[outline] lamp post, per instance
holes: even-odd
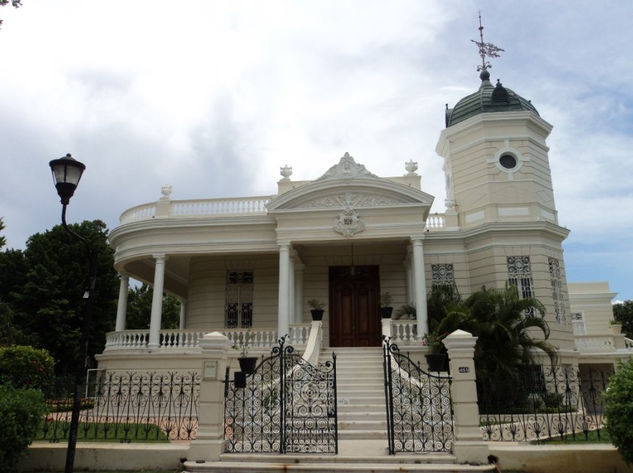
[[[83,324],[80,341],[80,356],[77,362],[75,376],[75,388],[65,467],[65,473],[72,473],[73,471],[81,402],[86,370],[87,349],[91,320],[97,269],[96,255],[89,241],[69,228],[66,222],[66,209],[70,199],[73,195],[85,168],[84,164],[74,159],[68,154],[60,159],[50,160],[49,165],[52,171],[54,183],[62,204],[62,211],[61,218],[64,229],[71,235],[82,242],[86,249],[89,263],[88,276],[83,297],[85,301],[83,308]]]

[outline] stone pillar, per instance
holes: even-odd
[[[193,462],[204,461],[218,461],[223,450],[224,440],[224,380],[227,363],[227,352],[230,345],[229,339],[217,331],[206,335],[199,341],[203,359],[202,366],[198,413],[198,429],[196,437],[191,443],[187,456],[188,460]]]
[[[295,307],[294,312],[294,323],[303,323],[303,289],[304,265],[296,261],[294,266],[295,272],[295,288],[294,303]]]
[[[392,337],[392,319],[390,318],[383,318],[381,319],[382,329],[382,335],[386,337]]]
[[[462,330],[456,330],[445,338],[443,342],[448,351],[450,371],[452,377],[451,392],[454,414],[454,432],[455,436],[453,452],[459,463],[472,463],[487,464],[488,446],[483,440],[480,422],[477,395],[475,366],[474,361],[474,351],[477,338]]]
[[[129,286],[129,276],[121,274],[120,279],[120,284],[116,317],[115,331],[121,331],[125,330],[126,324],[126,317],[128,296]]]
[[[406,273],[407,300],[408,304],[415,306],[415,293],[414,289],[415,285],[414,282],[414,278],[410,255],[403,263]]]
[[[159,347],[160,341],[160,333],[162,314],[162,305],[164,282],[165,264],[167,257],[164,255],[154,255],[155,261],[155,267],[153,287],[153,292],[150,323],[150,332],[148,348],[155,348]]]
[[[289,323],[295,323],[295,278],[294,261],[294,257],[289,258],[288,283],[288,315]]]
[[[418,338],[428,333],[427,316],[427,301],[423,245],[422,238],[412,238],[414,275],[414,289],[416,308],[417,328]]]
[[[278,296],[278,337],[281,337],[289,333],[289,244],[280,244],[279,249],[279,273]]]
[[[184,330],[186,326],[186,302],[184,301],[180,301],[180,307],[179,328],[180,330]]]

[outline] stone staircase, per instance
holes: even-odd
[[[387,434],[382,347],[357,348],[337,347],[335,351],[337,356],[337,387],[338,409],[338,434],[340,440],[353,440],[385,439],[382,448],[386,450],[387,446]],[[323,360],[331,357],[331,353],[322,353]]]

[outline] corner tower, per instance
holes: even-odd
[[[562,244],[569,231],[559,226],[555,203],[546,141],[552,129],[551,125],[541,117],[532,103],[497,80],[495,85],[491,84],[488,57],[496,57],[501,49],[483,41],[482,34],[477,42],[482,62],[478,69],[481,82],[477,91],[461,99],[453,108],[446,108],[446,128],[441,132],[436,151],[443,158],[446,183],[446,216],[447,228],[460,234],[463,242],[464,265],[468,272],[468,287],[462,288],[472,293],[483,286],[500,289],[510,285],[516,286],[521,297],[536,297],[545,305],[545,317],[551,329],[550,340],[560,349],[559,353],[574,357]],[[450,256],[438,247],[437,252],[445,258]]]
[[[542,119],[532,103],[511,90],[504,87],[499,80],[494,87],[489,79],[490,73],[486,68],[480,73],[481,85],[476,92],[463,98],[452,108],[446,109],[446,128],[442,131],[436,150],[444,159],[444,170],[446,178],[447,210],[457,217],[458,224],[462,229],[490,222],[509,221],[548,221],[557,224],[557,215],[554,201],[546,140],[553,127]]]

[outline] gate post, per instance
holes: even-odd
[[[230,345],[228,338],[218,332],[206,333],[200,341],[203,356],[198,411],[198,429],[196,437],[191,444],[188,454],[188,461],[217,461],[223,452],[224,440],[224,385],[223,381],[227,364],[227,350]]]
[[[477,399],[476,377],[474,361],[474,348],[478,337],[473,337],[470,333],[460,330],[456,330],[442,340],[448,351],[452,379],[451,394],[454,412],[454,453],[459,463],[472,463],[487,464],[488,445],[483,441]]]

